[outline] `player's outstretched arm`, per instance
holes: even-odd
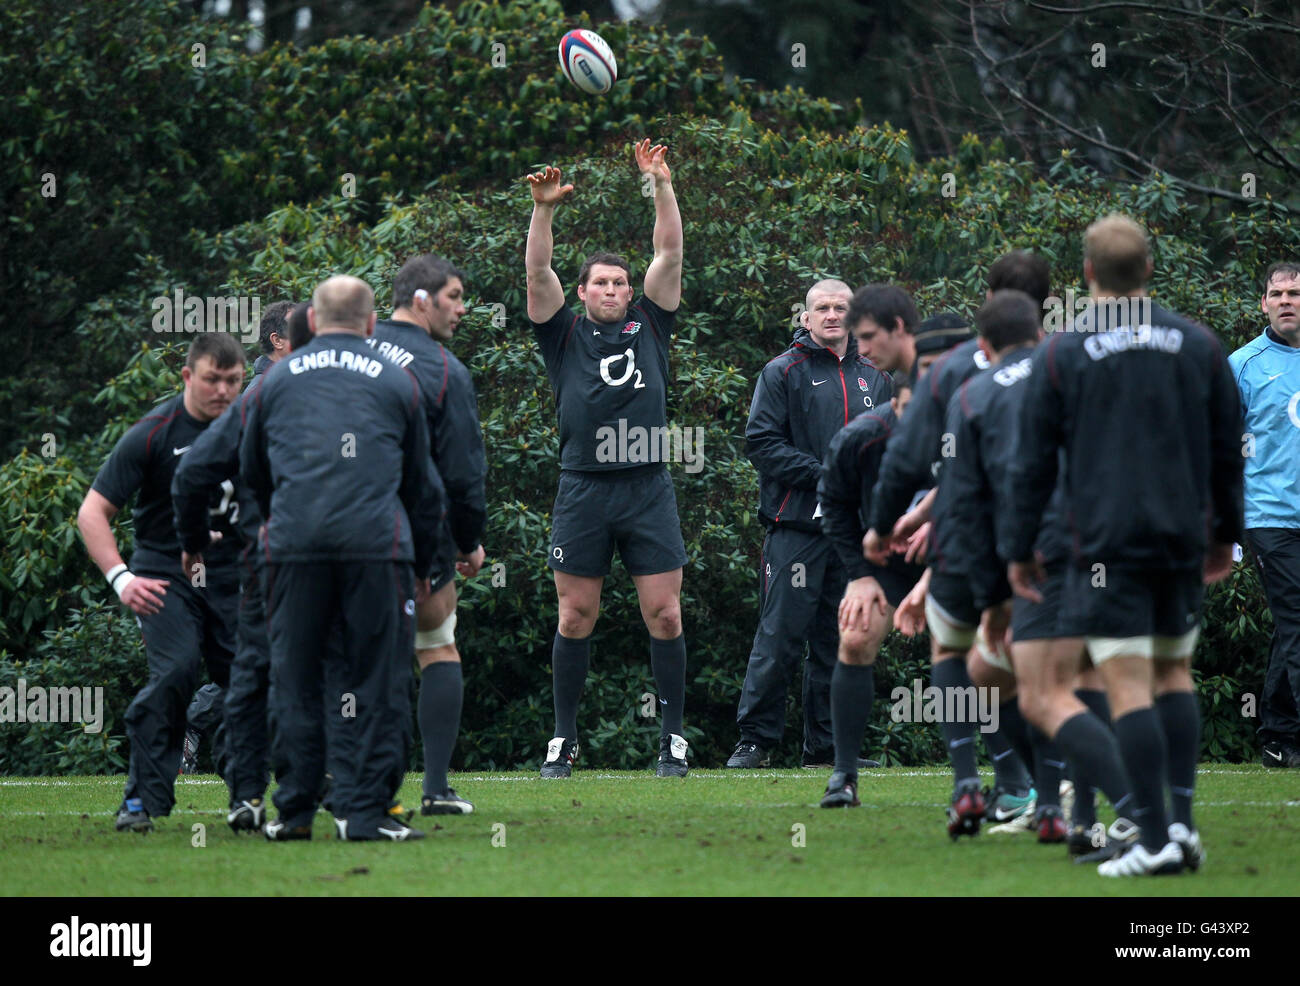
[[[560,185],[561,169],[548,166],[540,172],[527,176],[534,203],[526,245],[526,273],[528,318],[535,323],[545,323],[564,306],[565,299],[563,287],[558,276],[551,267],[553,252],[553,237],[552,224],[556,205],[573,191],[574,185]]]
[[[666,163],[666,145],[651,145],[650,139],[644,139],[635,145],[636,161],[641,174],[653,177],[656,220],[653,235],[654,257],[645,275],[644,295],[665,311],[675,311],[680,305],[683,252],[683,231],[681,218],[671,180],[671,172]]]

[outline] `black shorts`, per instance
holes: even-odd
[[[1057,631],[1064,588],[1067,562],[1052,562],[1045,566],[1046,580],[1037,587],[1043,598],[1043,603],[1036,603],[1018,596],[1013,596],[1011,625],[1013,642],[1056,638],[1064,635]]]
[[[972,627],[979,626],[981,613],[975,605],[970,583],[964,576],[956,576],[934,572],[931,577],[928,593],[934,600],[953,621]]]
[[[665,467],[658,465],[645,469],[621,470],[605,473],[562,471],[553,511],[553,528],[548,564],[554,570],[585,577],[607,576],[615,546],[629,574],[636,576],[658,574],[682,568],[687,560],[671,477]]]
[[[445,519],[436,544],[433,562],[430,574],[431,592],[436,592],[454,579],[456,572],[455,566],[459,551],[452,535],[449,523]]]
[[[898,555],[891,555],[888,565],[884,568],[875,570],[873,576],[882,587],[889,605],[896,609],[920,579],[924,572],[924,566],[906,562]]]
[[[1058,628],[1060,637],[1088,637],[1121,639],[1154,637],[1179,638],[1198,628],[1204,588],[1200,569],[1121,569],[1112,565],[1099,572],[1067,565],[1065,574]]]

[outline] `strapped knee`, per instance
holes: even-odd
[[[417,630],[415,637],[415,646],[417,650],[424,650],[438,647],[455,645],[455,628],[458,616],[454,610],[439,626],[432,630],[423,631]]]

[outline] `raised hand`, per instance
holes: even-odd
[[[574,188],[572,184],[560,185],[561,173],[559,168],[548,166],[540,172],[525,176],[530,184],[533,199],[536,204],[547,205],[555,205],[568,195],[573,192]]]
[[[671,182],[671,172],[666,163],[666,157],[667,149],[666,145],[651,145],[650,139],[646,138],[634,145],[636,162],[641,173],[653,175],[656,181]]]

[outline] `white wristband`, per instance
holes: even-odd
[[[120,564],[109,571],[106,575],[107,580],[120,599],[125,589],[135,578],[134,574],[130,572],[126,564]]]

